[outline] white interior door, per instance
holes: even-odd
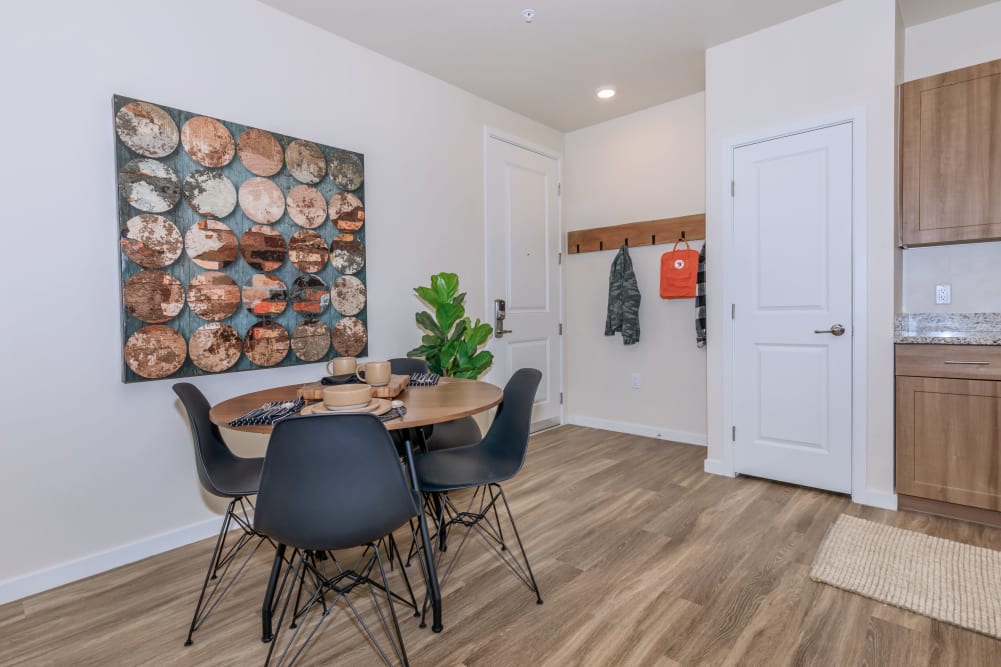
[[[488,379],[502,386],[515,370],[526,367],[539,369],[544,374],[537,393],[533,421],[533,430],[559,424],[561,419],[562,375],[560,278],[559,267],[560,239],[559,171],[556,159],[491,136],[486,141],[485,192],[487,320],[496,328],[490,347],[496,358]],[[502,328],[495,319],[497,300],[504,300],[506,315]],[[510,330],[498,338],[495,332],[502,329]]]
[[[852,125],[847,123],[736,148],[733,153],[733,229],[735,264],[733,283],[734,460],[736,472],[839,492],[851,492],[852,282]]]

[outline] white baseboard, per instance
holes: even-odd
[[[16,600],[75,581],[210,537],[217,535],[222,525],[223,517],[218,517],[172,531],[140,540],[109,550],[0,582],[0,605]]]
[[[859,504],[895,511],[898,509],[897,495],[895,493],[883,491],[874,491],[866,489],[860,492],[852,494],[852,501]]]
[[[724,476],[732,478],[736,477],[735,472],[723,460],[707,458],[704,462],[704,471],[709,474]]]
[[[707,446],[707,435],[668,429],[632,423],[614,421],[577,415],[573,415],[568,418],[567,423],[575,425],[612,431],[694,445]]]

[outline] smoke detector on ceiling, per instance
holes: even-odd
[[[534,9],[527,8],[522,11],[521,14],[523,16],[525,23],[532,23],[536,14]]]

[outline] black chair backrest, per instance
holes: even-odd
[[[218,429],[209,419],[210,404],[200,390],[191,383],[176,383],[172,387],[184,406],[188,416],[193,437],[197,471],[202,485],[208,492],[218,496],[228,497],[231,495],[220,488],[216,481],[227,467],[238,463],[239,457],[233,454],[221,438]]]
[[[515,372],[510,378],[503,391],[503,400],[488,431],[481,444],[492,456],[515,463],[519,471],[524,462],[529,439],[532,414],[536,393],[543,374],[538,369],[524,368]]]
[[[367,544],[395,530],[418,513],[399,458],[388,432],[376,416],[365,414],[290,416],[276,424],[270,438],[262,472],[254,520],[254,529],[280,543],[299,549],[332,550]]]
[[[416,372],[421,373],[428,372],[429,368],[427,363],[424,359],[416,358],[394,358],[389,360],[391,367],[391,373],[401,375],[410,375]]]

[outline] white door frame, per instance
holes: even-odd
[[[566,256],[565,237],[563,227],[563,201],[561,191],[563,157],[561,153],[549,147],[530,142],[508,132],[489,126],[484,126],[483,149],[482,163],[484,167],[490,139],[502,141],[522,149],[556,160],[559,194],[557,204],[557,221],[559,240],[559,260],[557,273],[560,321],[566,323],[566,303],[564,289],[564,266],[561,259]],[[483,261],[483,292],[484,314],[481,320],[494,326],[493,298],[488,292],[488,271],[487,262]],[[561,369],[560,386],[561,395],[566,389],[566,348],[564,340],[566,334],[564,329],[564,335],[557,336],[558,354]],[[483,222],[484,234],[484,259],[488,254],[486,227],[488,218],[486,193],[487,183],[486,169],[484,168],[483,178],[484,206]],[[566,408],[568,401],[563,398],[560,405],[560,424],[566,424]]]
[[[721,240],[724,293],[724,303],[711,311],[719,317],[729,310],[724,305],[732,303],[734,276],[725,268],[734,266],[736,251],[734,243],[734,203],[731,194],[731,183],[733,179],[734,151],[741,147],[847,123],[852,126],[853,203],[852,210],[852,439],[851,447],[852,468],[852,501],[870,505],[867,499],[867,338],[868,332],[867,309],[867,270],[868,248],[866,160],[867,153],[865,109],[855,108],[842,113],[791,123],[730,138],[723,141],[723,205],[722,236]],[[735,415],[733,381],[734,364],[733,353],[734,329],[732,318],[725,318],[723,329],[723,377],[725,434],[729,436]],[[722,461],[707,462],[706,471],[735,477],[734,444],[731,438],[724,438],[724,455]]]

